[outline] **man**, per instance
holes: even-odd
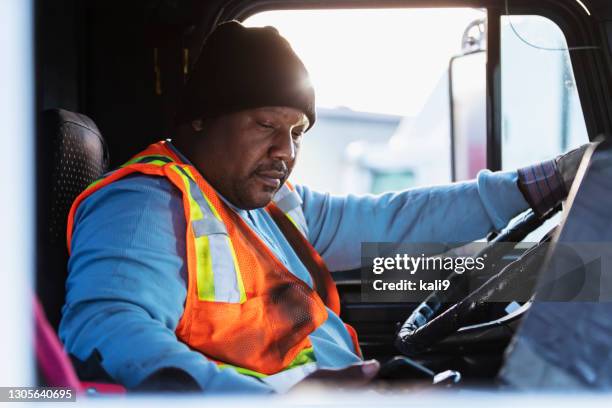
[[[328,270],[344,270],[359,267],[361,241],[429,242],[463,242],[481,238],[491,230],[503,228],[512,217],[531,206],[541,214],[564,198],[580,156],[575,154],[516,172],[481,172],[476,181],[379,195],[336,197],[286,183],[294,165],[305,133],[315,124],[314,93],[305,68],[284,38],[273,28],[246,28],[236,22],[222,24],[209,36],[187,84],[173,141],[156,143],[90,187],[75,201],[69,219],[68,244],[71,251],[66,303],[60,328],[60,337],[83,371],[92,364],[129,388],[186,388],[217,392],[270,392],[284,389],[305,377],[354,376],[366,381],[378,372],[378,362],[363,362],[354,330],[340,320],[338,295]]]

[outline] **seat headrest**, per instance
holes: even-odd
[[[74,199],[90,184],[106,172],[109,160],[106,144],[96,124],[88,116],[60,109],[51,109],[43,112],[41,122],[43,139],[53,154],[50,165],[49,196],[50,202],[49,237],[53,243],[64,243],[67,215]]]
[[[37,164],[39,168],[37,184],[38,200],[38,265],[36,286],[39,297],[52,326],[57,329],[61,316],[61,310],[65,297],[65,285],[68,255],[66,243],[66,228],[68,212],[75,198],[90,184],[106,172],[109,160],[106,144],[94,122],[84,115],[60,109],[45,110],[39,119]]]

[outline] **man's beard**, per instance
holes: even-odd
[[[248,178],[235,187],[235,195],[241,200],[237,207],[247,210],[262,208],[269,204],[275,194],[284,184],[287,180],[290,174],[290,170],[284,161],[276,161],[272,163],[268,163],[257,166],[255,170],[251,172]],[[273,178],[278,178],[279,182],[278,187],[273,187],[265,185],[261,186],[259,178],[261,172],[274,172]],[[271,196],[264,202],[257,196],[263,192]],[[252,190],[249,187],[257,190],[251,195]]]

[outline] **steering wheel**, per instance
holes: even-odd
[[[398,331],[394,344],[404,355],[413,356],[423,352],[431,346],[456,332],[462,327],[487,320],[490,302],[494,302],[508,298],[510,294],[519,291],[532,293],[535,286],[537,275],[532,272],[539,269],[545,258],[547,251],[547,244],[552,236],[552,230],[539,243],[522,254],[520,258],[512,262],[496,273],[477,289],[458,302],[448,307],[450,299],[457,299],[459,294],[466,293],[468,288],[468,277],[452,272],[448,279],[452,282],[446,291],[436,291],[430,294],[411,314]],[[520,220],[492,240],[477,256],[486,256],[491,267],[490,271],[498,271],[503,257],[514,247],[510,245],[500,245],[500,243],[519,242],[561,209],[560,205],[542,217],[538,217],[530,210]]]

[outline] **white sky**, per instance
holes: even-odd
[[[460,52],[462,34],[467,25],[474,20],[485,16],[483,11],[475,9],[378,9],[374,10],[317,10],[311,11],[297,10],[264,12],[251,17],[243,23],[248,26],[274,26],[287,38],[308,69],[315,87],[318,107],[332,107],[345,106],[354,110],[415,116],[447,68],[450,57]]]

